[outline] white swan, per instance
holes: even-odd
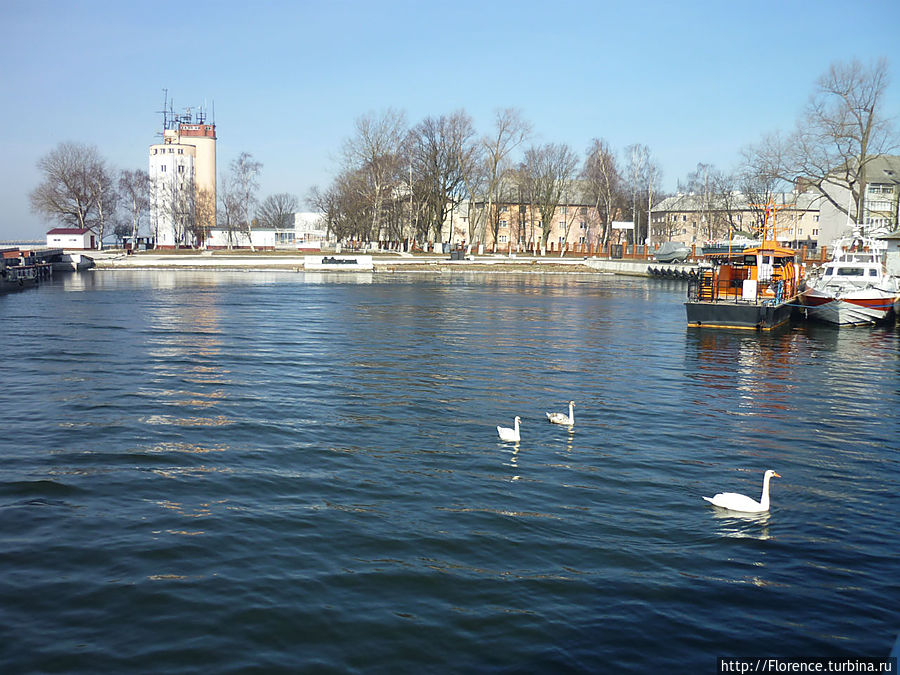
[[[520,431],[519,429],[520,417],[516,416],[514,419],[514,428],[512,428],[497,426],[498,435],[502,441],[519,442],[520,440]]]
[[[773,470],[767,470],[764,475],[761,498],[759,502],[751,498],[741,494],[735,493],[719,493],[711,498],[703,496],[703,499],[719,507],[735,511],[754,513],[768,512],[770,503],[769,494],[769,488],[770,478],[782,476]]]
[[[567,416],[565,413],[554,412],[554,413],[547,412],[546,415],[548,419],[551,423],[565,425],[574,425],[574,410],[575,404],[573,401],[569,401],[569,412]]]

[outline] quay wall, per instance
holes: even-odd
[[[500,272],[530,270],[591,272],[644,277],[652,275],[648,271],[651,266],[663,266],[655,261],[571,257],[484,255],[461,260],[451,260],[445,255],[400,255],[371,256],[372,268],[393,271],[445,268],[463,270],[467,268]],[[130,255],[120,252],[105,251],[92,253],[96,269],[276,269],[299,271],[306,269],[307,255],[268,255],[264,253],[241,255],[214,255],[209,252],[193,254],[176,254],[154,253]],[[687,264],[676,265],[678,268],[693,269],[695,265]],[[351,252],[341,256],[354,256]]]

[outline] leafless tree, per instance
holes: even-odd
[[[540,213],[542,224],[541,242],[545,247],[552,227],[552,219],[561,202],[564,192],[570,187],[578,161],[577,156],[567,144],[550,144],[532,146],[525,153],[524,167],[532,186],[535,203]]]
[[[252,240],[251,230],[252,226],[251,214],[256,201],[256,194],[259,188],[258,177],[262,168],[262,164],[254,160],[251,153],[243,152],[231,162],[231,185],[238,210],[239,225],[244,228],[251,250],[255,250]]]
[[[132,245],[135,245],[141,224],[149,210],[150,202],[150,181],[148,172],[140,169],[135,170],[122,170],[119,177],[118,186],[121,198],[127,208],[130,219],[130,233]]]
[[[231,250],[238,238],[237,234],[242,228],[242,210],[238,191],[234,188],[232,178],[228,175],[220,175],[217,185],[218,207],[217,223],[225,230],[227,248]]]
[[[710,240],[726,235],[729,229],[736,229],[734,214],[734,183],[732,178],[718,170],[713,165],[699,162],[694,171],[689,174],[685,183],[679,182],[679,191],[693,194],[699,207],[701,231]]]
[[[354,187],[370,205],[368,211],[372,220],[371,225],[367,230],[376,238],[381,234],[382,204],[393,196],[396,186],[402,183],[400,172],[403,165],[402,150],[407,131],[406,117],[403,112],[391,108],[379,114],[370,114],[358,118],[355,123],[355,135],[344,144],[344,174],[355,174]]]
[[[95,147],[77,143],[60,143],[57,147],[38,161],[37,166],[43,175],[43,181],[29,194],[32,210],[36,213],[49,217],[64,225],[92,230],[97,233],[101,248],[104,226],[113,219],[117,200],[117,196],[110,170]]]
[[[295,195],[287,193],[277,193],[267,197],[260,206],[257,212],[257,219],[260,225],[265,227],[283,229],[287,228],[291,225],[293,214],[298,210],[298,201]]]
[[[601,230],[598,234],[597,241],[600,246],[605,246],[609,241],[611,226],[615,214],[622,204],[622,197],[621,188],[622,182],[615,154],[605,140],[595,139],[588,150],[581,175],[585,183],[586,196],[590,198],[594,209],[597,213],[601,224]]]
[[[786,138],[770,135],[756,151],[765,155],[767,162],[778,167],[779,178],[792,182],[799,180],[822,195],[838,210],[859,222],[865,217],[865,190],[867,182],[867,167],[874,158],[892,152],[897,146],[897,138],[890,120],[883,109],[884,97],[889,81],[888,61],[882,58],[867,66],[856,60],[834,63],[818,80],[805,112],[792,135]],[[852,198],[848,209],[846,193],[848,189]]]
[[[480,141],[481,153],[476,159],[483,167],[478,172],[484,179],[486,207],[485,212],[491,225],[495,251],[499,233],[499,213],[495,213],[494,205],[501,201],[503,196],[504,181],[510,168],[510,154],[525,141],[531,132],[531,125],[523,119],[517,110],[508,108],[495,112],[494,126],[490,133],[485,135]]]
[[[426,212],[426,224],[431,228],[436,241],[440,241],[443,227],[448,212],[458,206],[466,194],[466,176],[471,174],[477,153],[477,145],[472,141],[475,133],[470,116],[461,110],[448,115],[427,118],[413,129],[409,145],[415,180],[420,187],[421,196]]]

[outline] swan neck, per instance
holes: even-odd
[[[769,488],[770,476],[766,475],[764,478],[762,493],[760,503],[764,509],[768,509],[770,500],[769,495]]]
[[[569,418],[571,422],[574,422],[574,407],[573,403],[570,402],[569,407]]]

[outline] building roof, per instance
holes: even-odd
[[[866,165],[866,181],[869,183],[900,183],[900,156],[890,155],[881,155],[869,160]]]
[[[48,231],[47,234],[56,234],[79,235],[87,234],[90,230],[86,228],[55,228]]]

